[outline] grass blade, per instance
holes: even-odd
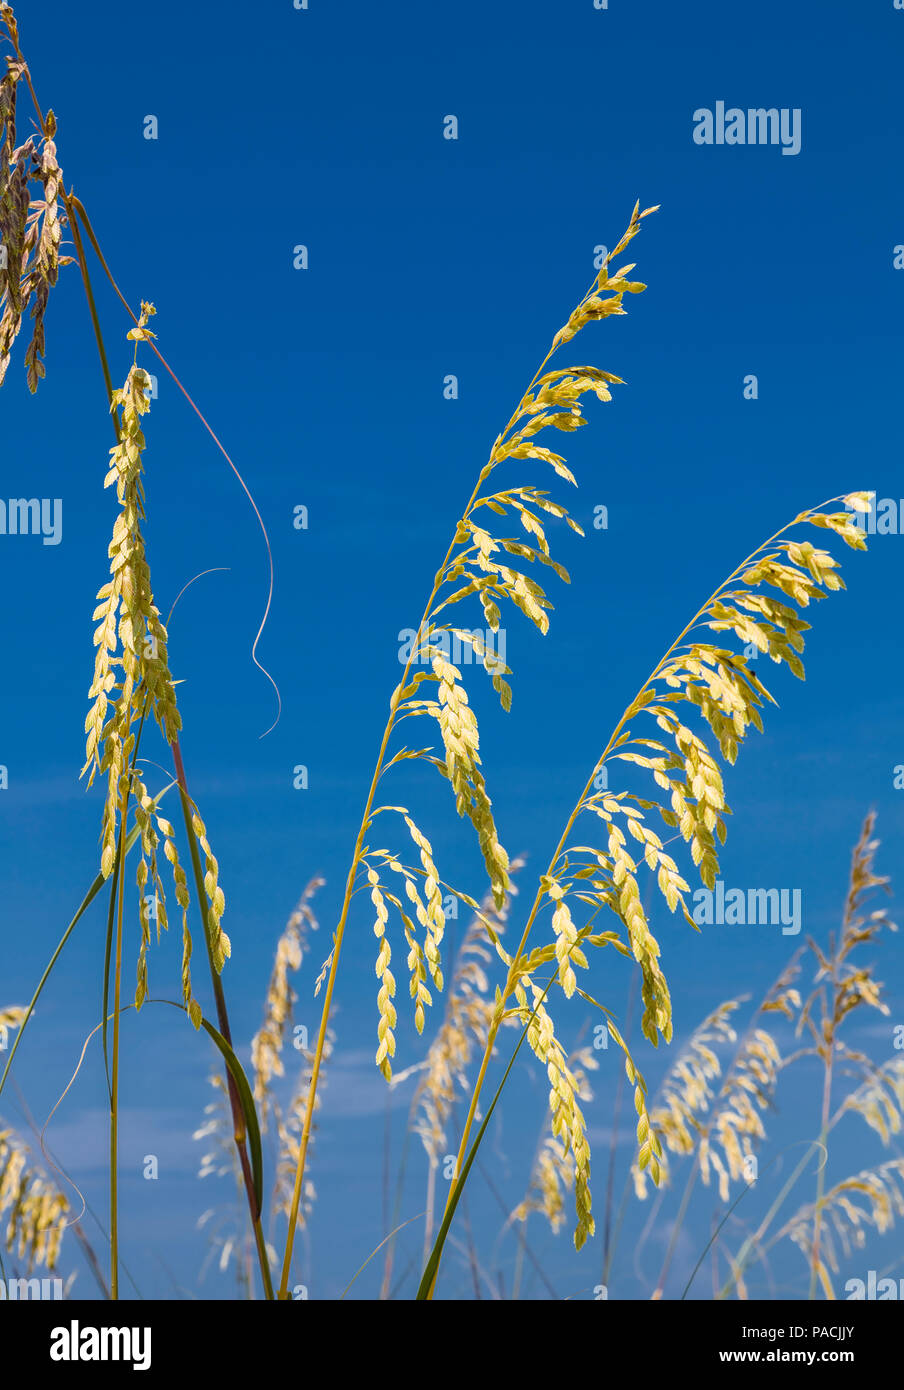
[[[56,963],[75,927],[103,886],[105,881],[99,872],[59,942],[43,974],[28,1006],[10,1051],[3,1073],[0,1077],[0,1093],[1,1095],[19,1044],[39,998]],[[131,851],[139,836],[138,828],[134,828],[127,838],[125,846],[126,856]],[[158,804],[165,794],[176,783],[172,780],[159,794],[154,803]]]
[[[255,1106],[250,1086],[244,1071],[232,1047],[214,1026],[202,1017],[201,1025],[217,1046],[221,1053],[238,1091],[249,1143],[254,1190],[259,1216],[263,1203],[263,1164],[261,1135]]]
[[[379,1251],[403,1229],[426,1213],[421,1212],[396,1226],[371,1253],[357,1271],[340,1296],[340,1301],[344,1299],[349,1290],[366,1267]]]

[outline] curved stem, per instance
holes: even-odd
[[[111,1270],[110,1297],[114,1302],[119,1298],[118,1242],[118,1104],[122,951],[122,936],[125,874],[125,855],[124,851],[131,775],[127,773],[120,797],[120,833],[117,877],[114,881],[118,901],[117,906],[116,941],[114,971],[114,1006],[111,1080],[110,1175],[110,1211]],[[129,732],[127,723],[125,744],[128,742]]]
[[[290,1212],[288,1233],[278,1298],[286,1299],[296,1226],[302,1191],[313,1113],[337,971],[356,876],[362,860],[363,842],[369,823],[377,786],[383,771],[387,747],[396,722],[396,716],[418,646],[414,644],[391,704],[355,845],[336,931],[309,1087]],[[457,543],[459,527],[455,531],[416,629],[419,635],[432,613],[433,605],[444,582],[446,569]],[[481,471],[462,516],[465,521],[475,506],[481,486],[494,467],[490,461]],[[517,419],[523,396],[497,439],[495,449]],[[551,347],[533,377],[524,395],[530,392],[554,351]],[[468,1119],[473,1119],[473,1108]]]
[[[390,715],[385,728],[347,878],[344,898],[334,941],[314,1057],[300,1142],[278,1298],[282,1300],[288,1299],[288,1284],[312,1121],[339,959],[355,880],[362,856],[363,843],[388,742],[393,729],[394,718],[414,657],[413,650],[391,706]],[[423,624],[439,586],[437,582],[425,609]]]
[[[552,877],[576,821],[591,790],[595,777],[613,749],[614,744],[628,720],[637,709],[637,702],[657,676],[681,642],[723,590],[765,549],[799,521],[797,516],[755,549],[714,591],[672,643],[641,687],[615,727],[602,754],[596,763],[570,816],[543,877]],[[468,1146],[469,1136],[499,1024],[489,1030],[487,1045],[475,1085],[457,1157],[455,1173],[459,1173]],[[509,1000],[517,974],[517,968],[522,958],[538,912],[545,895],[542,878],[502,992],[502,1006]]]
[[[95,301],[77,217],[75,211],[72,190],[67,194],[63,192],[63,199],[67,209],[79,266],[84,286],[104,378],[108,401],[112,406],[112,380]],[[120,438],[117,417],[114,411],[111,415],[115,435],[118,443]]]

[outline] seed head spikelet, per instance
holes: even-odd
[[[28,1273],[38,1264],[52,1271],[56,1265],[64,1232],[69,1205],[68,1200],[32,1161],[28,1148],[11,1129],[0,1126],[0,1218],[7,1217],[2,1239],[3,1246],[26,1264]]]
[[[666,1074],[650,1112],[650,1124],[665,1149],[674,1153],[690,1155],[704,1130],[703,1119],[710,1107],[714,1094],[712,1084],[722,1075],[722,1064],[716,1049],[720,1046],[737,1040],[731,1018],[740,1005],[740,1000],[729,1000],[720,1005],[699,1025]],[[646,1175],[634,1164],[633,1173],[637,1194],[641,1199],[647,1195]],[[667,1180],[668,1168],[664,1155],[660,1164],[663,1182]]]
[[[558,1233],[565,1219],[564,1193],[573,1188],[577,1166],[569,1153],[567,1142],[560,1134],[553,1132],[543,1136],[536,1156],[527,1194],[512,1214],[512,1219],[525,1222],[532,1211],[543,1212],[554,1234]],[[599,1064],[591,1048],[580,1047],[567,1057],[567,1065],[576,1097],[585,1102],[594,1098],[586,1072],[598,1069]],[[589,1191],[585,1196],[589,1216]],[[592,1218],[587,1227],[592,1230]]]
[[[901,1133],[904,1116],[904,1058],[898,1057],[878,1068],[843,1101],[842,1112],[858,1113],[880,1137],[883,1145],[888,1145],[892,1136]]]
[[[278,1129],[280,1145],[276,1168],[276,1180],[274,1196],[274,1211],[291,1221],[293,1187],[300,1149],[300,1144],[310,1093],[314,1054],[312,1048],[301,1049],[302,1064],[292,1096],[285,1115],[278,1118]],[[296,1218],[299,1227],[304,1228],[317,1196],[314,1184],[309,1175],[306,1179]],[[329,1061],[335,1046],[335,1033],[330,1029],[325,1040],[322,1058],[324,1064]],[[314,1112],[321,1106],[321,1096],[318,1092],[313,1101]]]
[[[53,112],[37,113],[40,135],[31,135],[17,147],[16,116],[18,86],[28,84],[27,69],[18,48],[18,33],[12,7],[0,4],[0,23],[5,27],[14,52],[1,55],[7,69],[0,78],[0,243],[5,248],[7,265],[0,267],[0,385],[8,369],[12,347],[29,307],[33,323],[32,336],[25,357],[28,387],[33,393],[44,376],[45,316],[50,293],[57,282],[60,265],[71,263],[73,258],[59,255],[63,228],[67,221],[62,202],[62,176],[55,143],[56,120]]]
[[[188,1014],[196,1029],[201,1024],[201,1008],[193,996],[191,981],[192,941],[188,923],[189,891],[170,822],[158,813],[134,763],[136,731],[152,716],[169,744],[176,740],[181,724],[168,656],[168,635],[155,602],[141,524],[145,517],[143,474],[144,436],[140,421],[150,408],[150,377],[137,363],[138,344],[154,336],[147,325],[155,310],[152,304],[142,303],[138,325],[127,334],[135,344],[136,360],[122,389],[113,392],[112,403],[118,438],[103,486],[115,486],[119,508],[108,549],[111,579],[98,592],[94,616],[95,673],[88,697],[93,701],[85,722],[86,761],[82,771],[90,787],[96,773],[106,774],[107,788],[102,823],[101,873],[108,879],[115,863],[121,806],[131,802],[141,842],[137,878],[142,935],[137,968],[136,1006],[139,1010],[147,994],[147,949],[151,942],[149,896],[154,899],[158,934],[168,926],[166,899],[158,866],[159,844],[172,870],[175,898],[183,913],[182,994]],[[232,947],[220,923],[226,903],[218,877],[218,867],[197,808],[191,803],[193,828],[205,861],[204,888],[208,938],[215,970],[220,973]]]
[[[488,966],[494,957],[487,944],[487,921],[491,922],[495,936],[503,935],[509,911],[509,901],[499,908],[490,892],[467,927],[455,960],[443,1021],[428,1051],[411,1105],[413,1130],[420,1138],[432,1166],[436,1166],[445,1149],[447,1125],[457,1094],[466,1090],[468,1069],[475,1047],[485,1047],[495,1007],[489,992]],[[509,900],[517,891],[513,878],[524,862],[518,858],[510,864]]]
[[[511,709],[510,670],[482,633],[439,621],[441,615],[467,598],[478,596],[489,631],[498,633],[506,600],[532,621],[542,634],[548,632],[550,603],[541,586],[524,571],[508,563],[509,558],[547,567],[567,583],[569,574],[551,555],[543,517],[564,521],[582,535],[581,528],[548,493],[526,483],[489,492],[484,486],[496,469],[517,460],[540,460],[573,485],[575,480],[562,457],[534,441],[545,428],[571,433],[585,423],[580,398],[590,392],[603,402],[611,400],[610,386],[622,379],[592,366],[537,375],[497,440],[457,529],[452,547],[436,579],[435,597],[415,638],[411,664],[419,668],[396,688],[392,699],[393,719],[429,717],[437,722],[445,756],[437,759],[429,749],[400,751],[392,760],[420,757],[433,764],[451,784],[459,814],[472,820],[498,907],[510,888],[509,857],[500,843],[482,769],[478,724],[459,667],[450,658],[454,643],[471,647],[488,674],[505,710]],[[412,871],[389,851],[369,851],[363,856],[377,918],[380,1025],[377,1063],[388,1080],[395,1046],[394,978],[388,969],[392,951],[386,932],[390,906],[398,909],[409,950],[410,993],[415,1002],[415,1022],[419,1032],[432,997],[425,978],[442,989],[439,947],[442,934],[442,900],[429,842],[404,808],[379,808],[400,811],[420,852],[426,904],[421,901]],[[423,945],[408,912],[377,872],[379,861],[405,876],[405,893],[423,930]],[[601,316],[589,294],[571,316],[568,331],[557,336],[547,358],[585,324]],[[530,544],[516,536],[496,536],[478,516],[491,514],[517,519]],[[645,288],[619,274],[613,282],[612,305],[620,306],[622,296]],[[556,917],[565,948],[573,937],[566,905]],[[643,214],[637,209],[617,251],[636,234]],[[430,685],[435,698],[424,698]]]
[[[292,1024],[293,1008],[297,997],[289,979],[290,973],[295,973],[300,969],[309,934],[319,928],[311,906],[311,899],[325,881],[319,877],[311,880],[305,888],[278,942],[276,956],[266,997],[264,1022],[252,1041],[251,1051],[254,1074],[254,1097],[258,1101],[262,1130],[266,1129],[272,1102],[271,1081],[284,1075],[282,1055],[286,1039]]]
[[[788,1063],[768,1025],[773,1014],[779,1013],[793,1023],[801,1006],[801,995],[795,984],[801,966],[795,956],[767,993],[728,1070],[715,1104],[713,1118],[700,1142],[701,1173],[704,1181],[708,1185],[710,1157],[719,1176],[720,1195],[727,1201],[728,1181],[742,1179],[745,1162],[765,1135],[761,1114],[771,1108],[782,1069]],[[717,1148],[721,1149],[727,1168],[718,1161]]]
[[[696,627],[732,634],[804,677],[800,657],[806,625],[790,606],[761,591],[774,586],[801,608],[843,586],[835,557],[805,541],[786,538],[787,525],[740,565],[690,621],[620,719],[569,822],[549,872],[541,877],[537,899],[508,978],[525,1024],[541,993],[530,972],[548,960],[556,960],[558,984],[567,998],[579,991],[575,970],[589,967],[583,947],[612,945],[635,960],[642,971],[643,1033],[652,1044],[672,1038],[671,1003],[658,943],[649,928],[638,879],[641,856],[671,911],[680,907],[689,925],[698,930],[684,899],[689,883],[646,818],[652,810],[689,845],[691,861],[705,886],[713,889],[718,869],[716,841],[724,842],[726,806],[720,765],[709,744],[684,721],[683,705],[700,715],[714,733],[720,755],[731,764],[750,727],[763,729],[759,711],[765,701],[775,703],[744,652],[686,638]],[[607,1029],[625,1052],[627,1073],[635,1086],[639,1170],[660,1181],[661,1138],[647,1111],[642,1077],[610,1017]],[[718,1134],[727,1154],[727,1173],[738,1172],[745,1149],[738,1132],[757,1137],[760,1121],[741,1085],[735,1110],[726,1108]],[[651,799],[631,790],[593,790],[597,771],[620,761],[645,769],[668,798]],[[576,1164],[577,1244],[582,1244],[590,1230],[586,1136],[570,1134]],[[790,526],[810,524],[837,533],[851,548],[865,549],[864,536],[847,511],[801,513]],[[557,1043],[552,1058],[554,1077],[551,1106],[567,1130],[572,1117],[582,1123]],[[779,1063],[771,1036],[765,1030],[751,1041],[744,1076],[773,1082]],[[608,908],[623,925],[625,936],[576,926],[572,904],[599,911]],[[549,1066],[554,1025],[544,1004],[526,1035],[537,1056]],[[525,947],[539,906],[551,905],[553,944],[527,953]],[[603,822],[602,844],[570,844],[571,829],[581,813]],[[628,721],[651,716],[672,743],[632,732]],[[860,509],[870,504],[863,493],[840,499]],[[713,1167],[724,1166],[720,1154],[708,1148]],[[584,1170],[583,1183],[577,1171],[578,1155]],[[632,839],[642,852],[628,850]]]
[[[830,1272],[838,1274],[839,1266],[838,1246],[848,1256],[853,1249],[862,1249],[866,1242],[866,1229],[871,1227],[880,1235],[894,1228],[895,1218],[904,1216],[904,1159],[898,1158],[850,1176],[832,1187],[819,1202],[803,1206],[778,1233],[775,1239],[787,1235],[801,1251],[809,1265],[815,1261],[817,1275],[828,1299],[835,1299]],[[814,1242],[814,1229],[819,1215],[819,1240]]]
[[[0,1244],[26,1263],[28,1273],[38,1264],[52,1271],[56,1267],[70,1203],[32,1160],[28,1147],[13,1130],[0,1122],[0,1217],[8,1217]],[[15,1029],[22,1023],[26,1010],[20,1006],[0,1006],[0,1027]]]

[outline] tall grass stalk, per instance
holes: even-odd
[[[117,897],[114,976],[113,1039],[111,1082],[110,1181],[111,1298],[116,1301],[119,1295],[118,1155],[119,1081],[121,990],[125,859],[124,847],[127,822],[129,782],[127,777],[120,807],[120,832],[117,870],[111,885],[111,894],[115,891]]]
[[[190,852],[198,905],[202,916],[206,949],[220,1033],[232,1046],[231,1032],[221,976],[215,965],[213,936],[197,837],[193,823],[194,804],[189,795],[179,739],[175,736],[170,743]],[[245,1185],[261,1276],[266,1297],[272,1299],[273,1287],[261,1221],[261,1213],[255,1196],[247,1148],[245,1124],[239,1095],[231,1073],[227,1067],[225,1073],[234,1125],[234,1137]],[[79,263],[86,292],[117,439],[121,441],[114,405],[108,361],[81,236],[76,239]],[[117,925],[114,1028],[115,1077],[118,1081],[119,990],[121,963],[122,901]],[[111,1158],[115,1152],[116,1134],[116,1084],[113,1086],[113,1132],[111,1136]],[[124,831],[128,802],[128,790],[121,806],[122,827]],[[117,1241],[117,1227],[111,1221],[111,1241]],[[71,218],[77,228],[77,218],[70,199]],[[118,1279],[113,1278],[113,1298],[117,1297]],[[120,879],[120,899],[124,877],[124,863]],[[115,1173],[111,1173],[111,1183],[115,1189]],[[132,315],[137,326],[141,321]],[[115,1197],[111,1195],[111,1204],[115,1205]]]
[[[192,810],[195,806],[189,795],[179,740],[177,736],[171,740],[171,749],[190,852],[198,905],[202,916],[207,955],[220,1033],[232,1047],[232,1038],[222,980],[215,963],[213,939],[197,836],[193,824]],[[247,1148],[245,1123],[241,1103],[233,1076],[227,1067],[225,1076],[233,1118],[235,1143],[243,1176],[262,1281],[266,1298],[273,1299],[273,1289],[259,1206],[256,1199]],[[114,403],[109,365],[78,221],[76,205],[85,221],[91,240],[109,278],[113,280],[80,202],[70,193],[66,199],[72,225],[78,261],[85,289],[117,440],[121,443]],[[117,935],[117,1005],[114,1016],[114,1053],[118,1052],[118,994],[121,963],[121,904]],[[136,327],[141,321],[129,310]],[[111,1153],[115,1141],[111,1137]],[[114,1279],[114,1299],[117,1283]]]
[[[845,1115],[858,1114],[886,1145],[904,1126],[904,1060],[897,1058],[876,1067],[868,1056],[847,1046],[838,1034],[850,1012],[867,1005],[887,1015],[882,988],[871,967],[853,957],[884,928],[895,929],[884,908],[866,911],[866,899],[873,889],[889,887],[887,878],[875,875],[873,864],[878,841],[872,839],[874,814],[866,818],[854,851],[840,934],[831,933],[825,952],[811,937],[806,943],[817,965],[809,996],[803,1005],[796,982],[803,950],[795,952],[755,1012],[714,1097],[709,1083],[722,1072],[714,1045],[737,1040],[729,1019],[741,1000],[725,1002],[699,1026],[667,1074],[649,1118],[663,1145],[673,1154],[694,1156],[653,1298],[662,1298],[669,1266],[698,1175],[708,1186],[713,1170],[718,1174],[721,1199],[728,1204],[730,1181],[744,1180],[741,1196],[718,1225],[685,1286],[684,1297],[710,1247],[714,1258],[714,1297],[724,1297],[736,1285],[740,1297],[747,1297],[743,1274],[755,1250],[763,1262],[769,1249],[787,1236],[799,1247],[807,1262],[811,1299],[821,1284],[827,1298],[834,1298],[830,1272],[839,1270],[834,1240],[849,1248],[851,1234],[859,1241],[867,1224],[881,1232],[891,1228],[895,1212],[904,1211],[904,1199],[898,1187],[904,1172],[904,1160],[896,1159],[850,1176],[826,1192],[830,1133]],[[818,1137],[805,1141],[806,1152],[764,1220],[731,1261],[733,1276],[719,1291],[716,1243],[731,1212],[756,1180],[755,1148],[767,1135],[760,1115],[773,1105],[776,1088],[786,1069],[804,1057],[818,1058],[824,1071]],[[767,1242],[767,1233],[789,1191],[799,1179],[814,1151],[818,1152],[815,1201],[799,1209]],[[776,1012],[796,1023],[796,1033],[809,1030],[811,1045],[784,1056],[765,1019]],[[831,1109],[832,1082],[840,1061],[863,1072],[863,1080]],[[659,1197],[636,1250],[641,1249],[659,1206]],[[638,1195],[645,1196],[643,1175],[633,1171]],[[866,1209],[855,1204],[864,1195],[869,1200]],[[766,1167],[779,1162],[784,1149]]]
[[[735,599],[744,608],[760,613],[786,628],[795,639],[794,645],[798,651],[803,645],[800,627],[788,609],[752,592],[764,579],[805,604],[822,591],[811,582],[809,591],[802,589],[798,577],[800,570],[776,566],[776,556],[784,551],[790,559],[807,564],[806,580],[825,584],[830,589],[839,587],[841,581],[833,573],[836,563],[827,552],[819,552],[792,542],[779,541],[795,524],[806,522],[837,531],[852,548],[861,549],[866,545],[861,532],[851,521],[849,512],[826,515],[821,508],[825,503],[819,509],[803,513],[780,529],[748,556],[718,587],[697,611],[665,653],[617,723],[566,823],[538,889],[520,941],[510,965],[506,981],[498,997],[497,1010],[477,1076],[457,1158],[457,1172],[461,1167],[492,1053],[496,1034],[505,1014],[505,1007],[510,997],[517,994],[520,976],[525,973],[526,950],[540,908],[549,898],[561,905],[567,895],[559,881],[567,872],[574,873],[565,853],[572,831],[581,812],[587,809],[594,810],[611,824],[614,813],[621,809],[617,798],[593,795],[594,780],[612,754],[623,757],[625,743],[650,741],[632,739],[623,733],[629,720],[650,706],[658,714],[657,723],[666,730],[675,729],[679,756],[675,763],[687,767],[687,780],[682,789],[664,775],[668,764],[661,759],[653,760],[637,753],[628,754],[628,760],[652,768],[658,785],[671,786],[673,815],[666,815],[667,823],[676,824],[680,812],[682,836],[693,843],[695,863],[701,864],[701,875],[709,888],[714,884],[716,858],[711,835],[700,834],[699,820],[683,792],[691,790],[698,799],[697,809],[704,806],[713,826],[719,818],[711,813],[712,808],[724,808],[720,776],[713,760],[704,760],[705,774],[696,758],[688,756],[688,750],[696,748],[699,757],[703,757],[700,747],[692,742],[693,736],[679,725],[664,704],[652,705],[654,698],[663,699],[655,684],[662,677],[666,686],[675,688],[683,683],[688,693],[685,698],[692,696],[718,736],[723,754],[731,762],[736,755],[738,738],[744,736],[746,720],[729,733],[724,715],[734,716],[738,709],[737,700],[726,698],[726,691],[710,678],[704,662],[715,664],[723,680],[735,674],[734,689],[744,702],[747,719],[757,725],[759,721],[754,705],[759,703],[759,696],[772,698],[742,660],[732,654],[696,643],[690,644],[687,652],[680,650],[685,638],[699,623],[719,631],[729,629],[767,649],[775,660],[785,660],[796,674],[802,677],[803,669],[794,651],[790,651],[784,639],[777,640],[774,627],[762,630],[760,623],[753,624],[741,610],[727,606],[721,599]],[[627,898],[623,890],[615,896],[608,890],[604,895],[607,903],[623,921],[627,920],[633,952],[644,970],[645,1034],[655,1044],[658,1031],[668,1040],[671,1032],[670,1010],[665,982],[655,962],[659,948],[646,931],[645,915],[640,908],[636,884],[632,878],[633,861],[629,861],[630,867],[621,871],[621,880],[634,884]],[[689,886],[678,876],[673,862],[662,856],[658,840],[634,825],[632,820],[631,833],[645,845],[645,856],[651,868],[660,863],[660,887],[674,911],[675,901],[682,901],[679,890]],[[651,1134],[643,1100],[642,1081],[634,1098],[640,1117],[638,1136],[641,1147],[641,1168],[650,1165],[655,1181],[659,1169],[655,1155],[658,1144],[655,1134]],[[692,678],[702,676],[717,698],[717,707],[708,706],[704,695],[694,690]],[[625,838],[619,834],[614,841],[610,833],[609,847],[612,860],[624,864],[621,847]],[[869,504],[864,494],[851,494],[845,499],[859,510],[868,510]],[[749,589],[730,592],[728,586],[735,582],[750,585]],[[751,682],[756,693],[750,705],[741,691],[751,689]],[[568,981],[572,993],[576,985],[563,970],[560,982]],[[634,1065],[628,1058],[630,1078],[634,1080]],[[570,924],[570,914],[557,941],[562,942],[565,926]],[[612,1034],[623,1048],[625,1044],[616,1031]],[[634,801],[643,806],[652,804],[633,797]],[[685,914],[692,926],[696,926],[685,908]],[[662,877],[664,867],[667,875],[665,886]],[[619,884],[617,867],[614,883]],[[652,858],[647,851],[651,845],[653,849]],[[635,819],[642,820],[641,816],[635,812]],[[831,498],[830,503],[841,499]],[[658,743],[654,747],[665,747]]]
[[[487,505],[480,495],[484,483],[509,447],[512,457],[549,458],[558,474],[570,477],[558,457],[524,442],[552,419],[558,429],[573,429],[583,422],[575,402],[581,391],[594,390],[603,400],[610,397],[604,382],[620,380],[605,373],[592,374],[595,369],[575,369],[589,374],[578,380],[579,390],[569,384],[576,379],[570,376],[556,388],[542,374],[561,343],[573,337],[586,323],[609,314],[622,313],[621,298],[626,290],[633,293],[645,287],[626,281],[623,276],[634,267],[625,267],[613,288],[611,299],[602,302],[595,293],[607,277],[608,256],[604,267],[550,347],[496,443],[489,460],[479,474],[430,591],[417,627],[418,641],[412,647],[401,680],[393,694],[347,876],[345,891],[335,935],[326,985],[292,1203],[292,1216],[296,1215],[303,1185],[306,1156],[324,1043],[351,901],[359,869],[362,865],[365,836],[371,821],[377,787],[386,766],[387,749],[402,705],[417,689],[420,680],[408,685],[415,658],[433,657],[434,678],[444,682],[446,691],[459,673],[445,662],[439,662],[430,641],[432,621],[443,606],[479,589],[482,582],[488,585],[494,572],[488,557],[500,546],[471,519],[477,506]],[[468,814],[478,830],[499,906],[508,887],[507,859],[496,837],[482,778],[477,773],[467,748],[476,748],[476,723],[471,715],[474,742],[463,749],[461,740],[452,738],[442,720],[449,709],[454,720],[464,701],[453,684],[444,701],[441,723],[447,755],[445,773],[458,791],[459,814]],[[443,587],[452,579],[471,574],[462,564],[452,565],[456,549],[472,536],[477,540],[469,549],[479,550],[487,581],[475,579],[435,608]],[[516,447],[505,439],[525,413],[525,403],[542,378],[547,393],[542,405],[557,403],[557,395],[570,406],[570,413],[553,417],[541,415],[523,427]],[[533,590],[542,595],[538,587],[524,588],[522,575],[504,581],[501,589],[545,632],[548,622]],[[294,1236],[294,1219],[290,1219],[279,1297],[286,1299]],[[496,670],[493,681],[506,709],[512,695],[496,667],[490,666],[483,651],[478,650],[488,670]],[[629,228],[611,255],[617,255],[639,229],[639,220],[654,208],[641,213],[637,204]],[[378,1061],[387,1061],[386,1033],[391,1027],[387,1005],[382,1006],[381,1039]],[[494,631],[498,628],[499,611],[488,595],[481,593],[487,619]],[[527,531],[540,538],[544,558],[548,561],[548,549],[540,524],[524,520]],[[504,496],[509,504],[516,495],[524,501],[526,492],[497,494],[491,501],[496,512],[505,510],[499,499]],[[542,501],[543,494],[531,499],[537,506],[556,515],[567,515],[562,508]],[[466,1128],[469,1132],[474,1111],[472,1107]],[[530,510],[522,507],[522,519],[531,515]],[[513,553],[524,553],[528,548],[522,546]],[[551,376],[566,377],[563,372]],[[532,561],[536,552],[528,552]],[[376,892],[380,891],[371,877]]]

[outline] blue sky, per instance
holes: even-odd
[[[587,328],[557,364],[595,363],[627,381],[563,449],[581,487],[568,502],[587,538],[555,528],[553,548],[573,582],[548,589],[556,610],[544,639],[524,619],[506,624],[515,706],[504,716],[479,671],[469,675],[501,840],[540,872],[611,728],[651,667],[709,592],[752,549],[804,507],[857,488],[900,499],[901,274],[893,264],[904,235],[899,92],[904,13],[884,4],[718,5],[497,3],[271,6],[249,14],[230,4],[129,12],[102,0],[85,13],[60,4],[16,10],[40,100],[57,113],[59,157],[127,297],[156,303],[159,344],[243,472],[269,529],[276,574],[273,608],[258,654],[282,690],[283,716],[273,733],[274,695],[249,656],[268,590],[267,554],[245,495],[174,386],[163,374],[147,427],[148,554],[163,611],[193,574],[219,566],[181,601],[170,631],[189,779],[219,858],[234,956],[224,975],[235,1036],[246,1061],[281,927],[305,883],[320,873],[320,934],[299,981],[298,1021],[316,1027],[312,983],[326,950],[398,666],[398,632],[414,625],[477,471],[557,330],[594,276],[594,247],[614,244],[635,202],[663,205],[630,248],[648,292],[628,302],[629,315]],[[0,795],[0,1003],[23,1002],[95,871],[101,799],[79,787],[95,593],[104,580],[113,499],[101,490],[111,433],[82,287],[69,266],[47,312],[47,377],[34,399],[25,389],[21,337],[0,396],[3,495],[63,499],[63,542],[0,536],[4,668],[0,746],[10,785]],[[840,548],[849,590],[819,606],[807,651],[807,684],[769,666],[778,707],[726,777],[733,817],[721,871],[727,885],[800,888],[805,930],[822,941],[839,920],[851,847],[869,808],[878,811],[879,869],[901,880],[902,790],[900,582],[904,535],[874,536],[867,556]],[[194,1289],[206,1246],[195,1217],[231,1192],[195,1178],[210,1051],[167,1009],[124,1024],[123,1253],[146,1297]],[[319,1193],[303,1269],[313,1297],[334,1297],[381,1239],[385,1090],[371,1062],[376,1028],[373,936],[365,902],[357,898],[337,987],[336,1039],[312,1173]],[[797,942],[773,928],[691,930],[656,907],[654,921],[675,1006],[675,1049],[710,1009],[741,992],[760,999]],[[15,1077],[41,1124],[66,1084],[99,1013],[105,913],[98,902],[70,944],[21,1051]],[[48,1136],[97,1210],[106,1209],[103,1064],[96,1043]],[[471,831],[456,820],[447,788],[420,769],[399,775],[388,800],[409,805],[434,844],[443,875],[479,897],[484,885]],[[507,1097],[484,1160],[510,1207],[520,1199],[544,1115],[545,1085],[530,1063]],[[800,110],[802,149],[695,144],[693,112],[717,104]],[[558,1292],[585,1297],[599,1277],[599,1237],[580,1254],[536,1220],[531,1239]],[[849,1040],[890,1061],[894,1021],[904,1021],[899,942],[892,936],[874,953],[892,1012],[853,1023]],[[819,1076],[804,1064],[784,1081],[767,1152],[817,1132]],[[597,1210],[602,1211],[617,1056],[603,1052],[590,1120]],[[126,317],[98,271],[94,279],[116,383],[131,363]],[[830,1159],[832,1181],[885,1154],[864,1127],[846,1121]],[[499,1209],[485,1182],[474,1183],[468,1211],[490,1259]],[[642,1295],[629,1255],[647,1211],[630,1209],[613,1297]],[[176,935],[150,957],[151,988],[172,998],[179,984]],[[696,1206],[675,1262],[688,1273],[707,1236],[714,1197]],[[624,1020],[627,971],[595,964],[593,990]],[[893,1261],[900,1242],[894,1233],[853,1259],[851,1276]],[[555,1008],[564,1040],[577,1038],[589,1012],[576,1003]],[[778,1254],[778,1282],[801,1288],[802,1260],[793,1248]],[[391,1098],[393,1174],[411,1089]],[[670,1059],[634,1038],[652,1090]],[[401,1215],[422,1210],[423,1163],[415,1160]],[[455,1256],[445,1294],[471,1297],[469,1271]],[[401,1066],[422,1056],[425,1040],[400,1027]],[[230,1280],[210,1274],[201,1292],[228,1298]],[[141,1179],[144,1154],[159,1155],[160,1180]],[[352,1292],[375,1294],[378,1259]],[[458,400],[443,399],[446,374],[458,376]],[[458,116],[458,140],[442,138],[446,115]],[[292,788],[297,764],[309,768],[308,790]],[[591,527],[596,505],[608,508],[608,530]],[[76,1290],[91,1297],[91,1275],[81,1266]],[[158,117],[158,139],[143,138],[146,115]],[[304,244],[309,269],[293,268],[294,247]],[[3,1114],[23,1122],[11,1091]]]

